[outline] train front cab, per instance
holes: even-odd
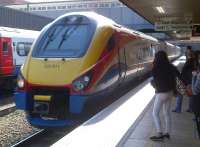
[[[17,108],[25,110],[27,113],[28,119],[31,124],[37,126],[53,127],[54,126],[64,126],[76,124],[76,121],[79,121],[80,114],[83,112],[84,106],[89,97],[93,93],[95,88],[92,86],[96,84],[98,78],[101,74],[102,68],[107,68],[106,61],[112,60],[113,55],[106,56],[107,58],[103,60],[102,56],[106,55],[104,51],[108,40],[112,36],[113,30],[109,27],[104,27],[100,29],[97,29],[97,25],[95,21],[86,17],[74,16],[73,14],[72,16],[61,18],[53,24],[47,29],[45,28],[42,34],[36,42],[30,55],[29,53],[28,59],[21,69],[21,72],[18,78],[18,85],[19,87],[15,95],[15,100]],[[69,23],[68,27],[63,26]],[[75,47],[75,51],[71,49]]]

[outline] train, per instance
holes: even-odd
[[[181,49],[167,42],[162,42],[152,37],[137,31],[132,30],[118,24],[112,20],[94,12],[71,12],[61,16],[43,28],[40,35],[34,44],[26,61],[21,68],[17,81],[18,87],[15,96],[16,107],[25,111],[27,115],[27,119],[30,124],[39,127],[60,127],[71,126],[77,123],[87,108],[99,98],[106,97],[107,94],[113,92],[119,87],[151,71],[154,54],[159,50],[164,50],[168,53],[170,61],[174,60],[181,55]]]
[[[39,31],[28,30],[15,28],[6,27],[0,26],[0,85],[1,89],[0,91],[2,92],[5,90],[11,90],[16,87],[15,86],[14,81],[15,80],[20,69],[20,67],[24,62],[27,55],[30,49],[32,44],[39,34]]]

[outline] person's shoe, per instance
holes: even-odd
[[[153,141],[163,141],[164,138],[162,134],[160,134],[156,136],[152,136],[149,138]]]
[[[181,111],[173,110],[172,111],[172,112],[179,113],[181,113]]]
[[[170,139],[170,135],[167,133],[165,134],[163,134],[163,138],[165,138]]]
[[[185,112],[192,113],[192,111],[188,109],[189,110],[185,110],[187,111]]]

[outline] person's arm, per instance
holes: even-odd
[[[173,67],[173,71],[175,75],[179,80],[183,82],[184,85],[187,85],[185,81],[184,80],[183,76],[182,75],[179,71],[174,65]]]
[[[174,66],[173,65],[173,70],[176,77],[178,77],[181,81],[181,75],[178,69]]]
[[[186,67],[185,65],[182,69],[180,76],[180,79],[184,84],[186,86],[189,84],[188,79]]]
[[[151,83],[154,88],[157,88],[158,79],[158,75],[157,71],[153,68],[151,73],[152,75],[152,79]]]

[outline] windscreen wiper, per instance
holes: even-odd
[[[53,37],[57,29],[56,26],[53,31],[52,31],[48,34],[48,38],[47,42],[43,48],[42,50],[46,49],[46,48],[49,44],[52,40],[53,41],[52,37]]]
[[[76,29],[77,31],[77,28],[81,25],[79,25],[82,20],[81,16],[77,21],[78,22],[73,25],[75,25],[72,29],[66,29],[66,30],[63,34],[62,39],[59,44],[58,49],[59,51],[61,46],[62,46],[63,42],[67,40],[75,31]],[[70,30],[71,30],[70,34],[68,36],[68,34]]]
[[[66,40],[68,32],[69,32],[70,28],[67,28],[63,34],[62,37],[62,39],[59,44],[58,49],[59,50],[65,40]]]

